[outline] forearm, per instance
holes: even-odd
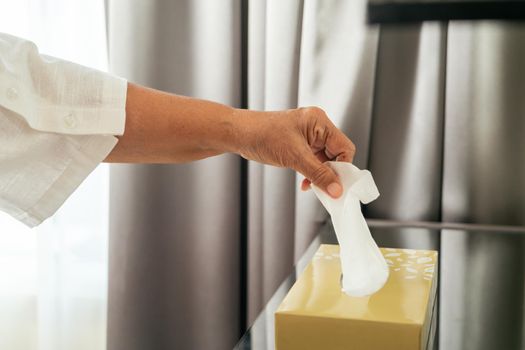
[[[107,162],[138,163],[174,163],[187,162],[221,154],[227,152],[237,153],[247,159],[280,167],[289,167],[303,174],[306,178],[303,182],[302,188],[307,189],[311,181],[334,197],[338,197],[342,192],[340,181],[334,171],[323,162],[334,160],[351,162],[355,151],[353,143],[339,130],[333,124],[321,108],[311,107],[280,111],[267,112],[236,109],[217,103],[170,94],[128,83],[126,107],[126,122],[124,135],[120,136],[118,143],[106,159]]]
[[[136,163],[175,163],[186,162],[220,154],[226,152],[236,152],[235,141],[240,131],[240,119],[246,117],[239,110],[217,103],[180,96],[142,87],[129,83],[128,88],[126,107],[126,125],[124,135],[119,136],[119,142],[105,160],[109,162]]]

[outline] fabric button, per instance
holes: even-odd
[[[77,125],[78,123],[77,117],[76,117],[74,112],[69,112],[64,118],[64,122],[66,127],[70,129],[74,129]]]
[[[9,87],[6,91],[6,95],[8,99],[13,101],[17,99],[18,97],[18,93],[17,89],[13,88],[14,87]]]

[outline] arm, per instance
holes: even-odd
[[[334,126],[323,111],[315,107],[303,108],[283,111],[265,112],[237,109],[213,102],[184,97],[142,87],[129,83],[126,104],[126,125],[124,135],[119,137],[119,142],[106,159],[109,162],[154,163],[175,163],[191,161],[221,154],[226,152],[237,153],[247,159],[276,166],[291,168],[303,174],[307,180],[303,181],[302,189],[307,189],[311,181],[335,197],[340,196],[342,190],[338,176],[328,167],[322,163],[327,160],[352,161],[356,149],[351,141]]]

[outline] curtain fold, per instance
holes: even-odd
[[[523,95],[525,84],[525,71],[522,64],[525,60],[525,24],[486,21],[477,23],[455,22],[449,24],[447,66],[444,172],[443,187],[443,221],[525,226],[525,102]],[[448,276],[441,284],[442,299],[448,300],[441,305],[440,342],[445,349],[522,349],[524,345],[523,335],[524,273],[525,239],[520,235],[482,233],[461,233],[446,231],[442,235],[442,271]]]
[[[248,182],[249,186],[248,231],[248,292],[250,296],[248,303],[248,325],[252,322],[274,291],[292,270],[294,262],[295,236],[295,223],[292,219],[295,211],[296,174],[291,170],[250,163]],[[249,41],[249,57],[249,78],[248,82],[249,96],[248,107],[253,109],[270,110],[297,108],[299,61],[303,9],[301,1],[297,0],[284,2],[275,0],[253,1],[249,3]],[[273,20],[271,24],[265,23],[269,17]]]
[[[370,155],[368,164],[381,191],[381,199],[368,206],[367,214],[372,217],[406,220],[418,220],[435,221],[440,220],[441,179],[444,103],[445,61],[446,45],[445,26],[438,23],[421,24],[397,26],[383,26],[381,29],[375,87],[373,122]]]
[[[368,154],[372,109],[373,91],[378,33],[378,27],[365,25],[366,1],[305,1],[304,8],[300,64],[298,102],[300,106],[318,105],[322,107],[334,123],[353,140],[358,150],[354,162],[357,166],[365,167]],[[296,192],[295,230],[296,242],[294,254],[296,260],[301,256],[320,227],[320,223],[326,219],[326,213],[312,192]],[[301,177],[297,177],[295,187],[299,188]]]
[[[367,206],[365,212],[368,217],[385,219],[402,220],[439,221],[441,217],[442,164],[446,43],[446,26],[439,23],[426,23],[422,24],[394,25],[382,25],[378,47],[376,73],[375,77],[373,110],[368,167],[373,174],[381,194],[381,198]],[[439,249],[439,236],[433,232],[398,229],[394,237],[376,237],[377,243],[414,248]]]
[[[111,170],[109,275],[114,277],[109,282],[108,349],[229,349],[236,342],[240,328],[240,209],[240,159],[232,154],[183,165],[115,165]],[[113,72],[144,85],[180,94],[209,99],[236,106],[240,105],[240,1],[139,1],[117,0],[109,2],[109,42],[110,64]]]

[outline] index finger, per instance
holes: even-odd
[[[356,151],[356,148],[352,141],[340,130],[332,124],[330,127],[330,131],[328,136],[326,140],[326,145],[325,145],[327,156],[333,159],[334,157],[336,161],[352,162]]]

